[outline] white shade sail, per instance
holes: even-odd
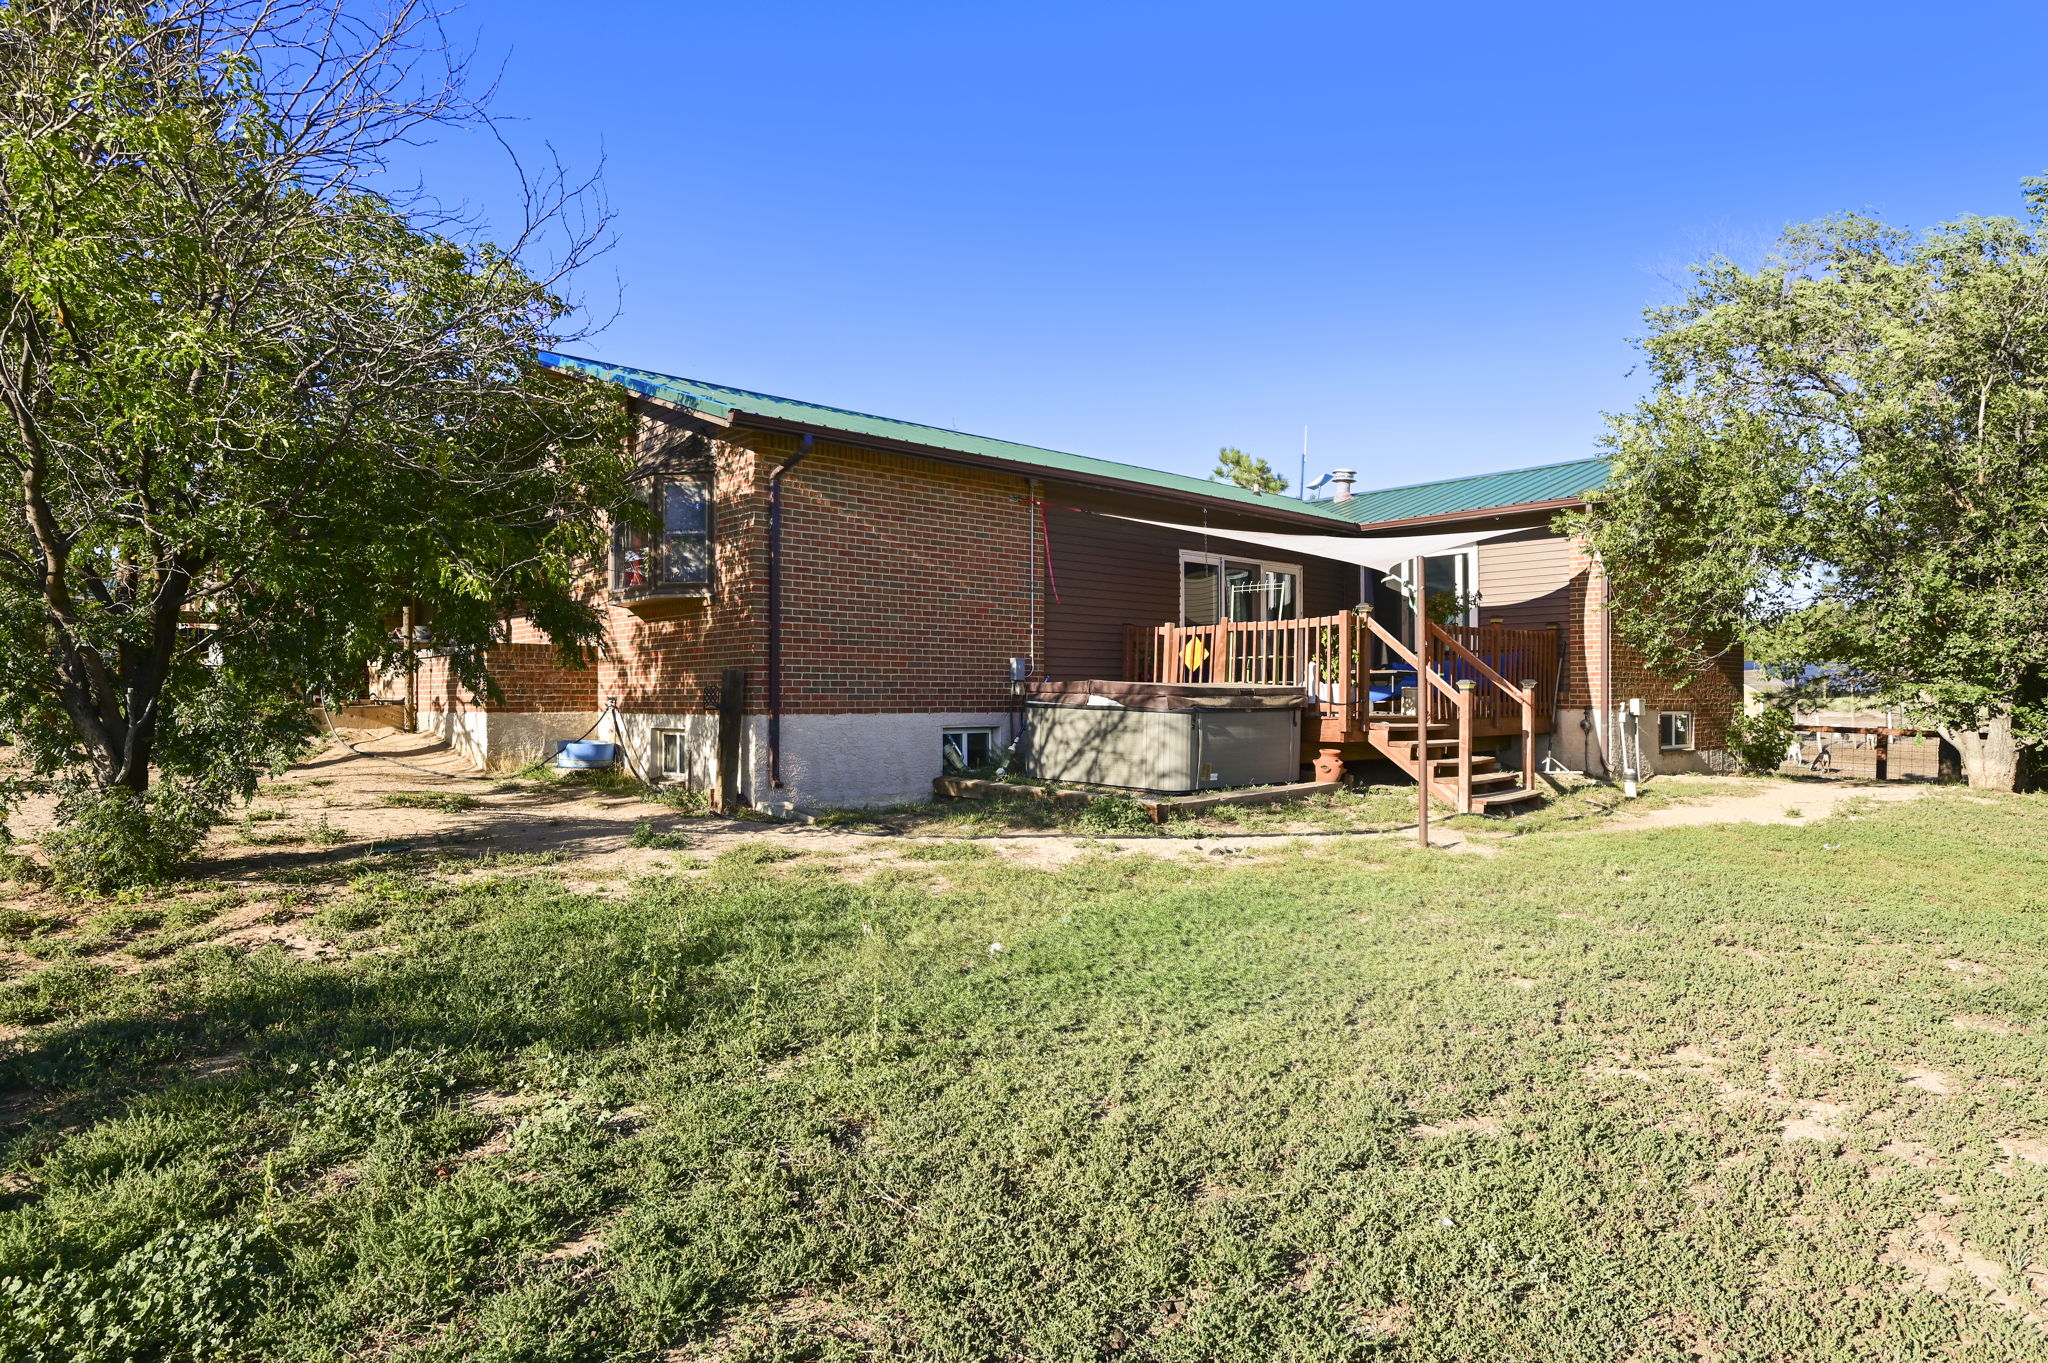
[[[1111,517],[1167,529],[1340,561],[1388,571],[1412,558],[1433,556],[1453,552],[1495,537],[1523,532],[1526,527],[1486,530],[1468,530],[1427,535],[1373,537],[1275,533],[1219,529],[1121,516]]]

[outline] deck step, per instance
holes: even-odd
[[[1497,759],[1489,755],[1475,755],[1472,759],[1472,770],[1475,776],[1492,773],[1497,765]],[[1433,763],[1439,776],[1448,775],[1455,776],[1458,766],[1456,756],[1433,758]]]
[[[1490,813],[1539,798],[1541,793],[1538,789],[1519,788],[1485,795],[1475,793],[1472,803],[1475,812]]]

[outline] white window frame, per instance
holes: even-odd
[[[987,736],[990,762],[999,761],[1001,729],[997,726],[963,725],[943,728],[941,732],[941,766],[944,771],[946,750],[954,745],[950,741],[954,735],[980,734]],[[967,751],[964,743],[959,749],[964,770],[973,770],[973,764],[967,760]]]
[[[654,766],[658,780],[679,782],[687,780],[689,772],[689,748],[687,731],[679,729],[656,729],[654,733]],[[668,761],[672,739],[680,760],[678,769],[671,770]]]
[[[1450,558],[1458,561],[1454,572],[1456,584],[1454,590],[1461,595],[1472,594],[1481,598],[1460,617],[1447,623],[1470,627],[1477,625],[1483,601],[1483,589],[1480,585],[1480,557],[1477,546],[1426,555],[1426,558]],[[1360,581],[1361,601],[1372,601],[1372,585],[1382,577],[1392,577],[1402,582],[1407,589],[1409,605],[1413,605],[1413,591],[1405,576],[1410,560],[1404,559],[1395,565],[1391,572],[1383,573],[1370,567],[1362,568]]]
[[[1184,624],[1188,618],[1185,597],[1185,566],[1191,562],[1213,565],[1219,570],[1219,598],[1223,589],[1221,575],[1229,563],[1258,566],[1263,576],[1281,572],[1293,574],[1295,581],[1296,619],[1305,618],[1305,576],[1300,564],[1264,560],[1245,555],[1186,550],[1179,550],[1177,569],[1177,594],[1179,598],[1178,621]],[[1228,620],[1228,602],[1219,599],[1219,616]]]
[[[1692,751],[1696,749],[1695,726],[1696,712],[1660,710],[1658,718],[1659,722],[1659,752]],[[1665,734],[1664,723],[1667,718],[1682,716],[1684,721],[1684,733],[1685,741],[1681,744],[1665,744],[1664,739]]]

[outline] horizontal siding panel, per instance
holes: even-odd
[[[1570,621],[1572,570],[1570,540],[1541,530],[1532,530],[1482,543],[1478,546],[1480,603],[1478,614],[1482,624],[1497,621],[1510,628],[1533,629]]]
[[[1123,675],[1125,626],[1179,623],[1180,550],[1224,554],[1271,562],[1299,562],[1302,569],[1303,615],[1328,614],[1358,604],[1358,568],[1349,565],[1228,540],[1227,527],[1299,533],[1298,527],[1234,519],[1205,536],[1113,519],[1117,515],[1187,523],[1194,509],[1059,487],[1046,492],[1051,578],[1057,585],[1059,601],[1046,597],[1047,635],[1044,675],[1053,680],[1117,679]]]

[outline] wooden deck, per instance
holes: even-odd
[[[1300,687],[1318,701],[1318,724],[1304,728],[1304,747],[1316,752],[1320,775],[1330,774],[1339,760],[1382,755],[1419,780],[1428,779],[1432,793],[1461,812],[1491,809],[1534,797],[1534,736],[1551,731],[1556,705],[1559,651],[1556,631],[1430,625],[1420,657],[1363,609],[1320,617],[1276,622],[1224,622],[1211,626],[1128,626],[1124,670],[1126,680]],[[1495,771],[1495,758],[1474,752],[1476,741],[1504,737],[1523,738],[1521,773]]]

